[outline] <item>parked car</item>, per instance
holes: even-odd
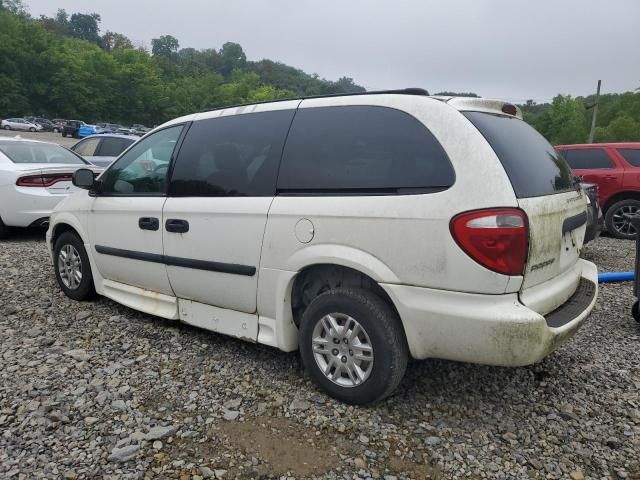
[[[134,132],[135,135],[142,136],[151,131],[151,129],[143,125],[139,124],[133,124],[131,128]]]
[[[115,133],[126,135],[135,135],[136,133],[135,129],[127,127],[119,126]]]
[[[23,118],[11,118],[0,121],[0,128],[7,130],[20,130],[34,132],[42,130],[42,127]]]
[[[43,117],[25,117],[29,122],[37,124],[41,126],[43,131],[46,131],[56,133],[60,132],[61,130],[60,126],[49,120]]]
[[[640,208],[640,143],[603,143],[600,144],[562,145],[555,147],[564,157],[575,173],[583,178],[585,182],[597,184],[599,191],[599,199],[605,218],[605,228],[613,237],[625,239],[635,239],[636,231],[632,224],[623,217],[625,213],[636,213]]]
[[[5,237],[12,227],[46,226],[51,212],[56,205],[70,193],[76,190],[71,181],[72,173],[79,168],[93,168],[96,173],[100,171],[74,153],[56,144],[17,138],[0,138],[0,237]]]
[[[440,358],[495,365],[518,366],[537,362],[570,338],[591,312],[598,294],[596,265],[580,258],[587,216],[585,195],[567,165],[543,137],[521,119],[519,108],[505,102],[473,98],[430,97],[416,89],[274,102],[207,112],[178,118],[155,129],[120,156],[97,180],[88,169],[76,171],[73,184],[88,190],[70,197],[55,210],[47,236],[58,284],[67,296],[78,301],[97,293],[135,309],[287,351],[298,350],[312,379],[329,394],[348,403],[370,403],[388,396],[399,384],[410,356],[417,359]]]
[[[102,167],[106,167],[112,163],[120,154],[139,139],[137,136],[129,136],[110,134],[101,134],[87,137],[83,139],[70,148],[71,150],[82,156],[86,160],[95,165]]]
[[[65,124],[62,131],[62,137],[70,136],[76,138],[80,138],[79,131],[82,126],[87,124],[85,122],[77,120],[68,120]]]
[[[588,205],[587,212],[587,224],[585,233],[584,244],[588,243],[596,239],[600,236],[604,222],[603,214],[599,203],[598,194],[598,187],[596,184],[582,183],[581,186],[585,192]]]

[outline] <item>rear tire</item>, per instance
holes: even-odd
[[[3,128],[6,130],[11,130],[11,127],[9,125],[5,125]]]
[[[630,222],[624,220],[623,215],[625,213],[630,213],[632,214],[640,211],[640,200],[630,199],[625,199],[615,203],[608,208],[605,217],[605,225],[608,232],[616,238],[623,239],[636,239],[636,232]]]
[[[302,316],[299,334],[299,344],[302,361],[314,382],[329,395],[345,403],[363,405],[379,401],[390,395],[399,384],[405,372],[409,354],[407,343],[400,320],[392,308],[378,296],[368,290],[353,288],[339,288],[322,293],[310,303]]]
[[[65,132],[63,130],[62,134],[62,137],[66,138],[66,136],[67,136]]]
[[[79,301],[87,300],[95,297],[96,294],[94,286],[90,263],[82,241],[78,235],[68,231],[61,234],[54,244],[54,268],[56,279],[60,287],[67,297]]]
[[[634,319],[638,322],[640,322],[640,305],[638,300],[636,300],[633,305],[632,308],[632,315]]]

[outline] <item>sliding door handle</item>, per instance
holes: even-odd
[[[177,233],[185,233],[189,231],[189,225],[188,221],[180,219],[167,219],[165,223],[165,227],[168,232]]]
[[[138,224],[140,229],[146,230],[157,231],[159,228],[159,222],[158,218],[150,217],[140,217],[139,220]]]

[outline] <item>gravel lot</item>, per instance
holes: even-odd
[[[72,146],[80,140],[69,137],[62,137],[61,133],[43,132],[34,132],[36,133],[21,131],[17,131],[13,130],[9,131],[5,130],[0,130],[0,137],[12,137],[19,136],[26,139],[31,139],[56,143],[68,147]]]
[[[138,313],[103,298],[92,303],[77,303],[65,298],[55,286],[42,233],[20,233],[0,245],[0,478],[164,478],[168,479],[235,478],[472,478],[522,479],[527,478],[640,478],[640,328],[628,313],[633,299],[630,284],[603,286],[592,318],[571,342],[539,364],[528,368],[506,369],[434,360],[411,363],[396,396],[372,408],[353,408],[334,401],[321,394],[303,374],[298,357]],[[586,249],[585,257],[596,262],[602,270],[631,269],[634,243],[602,238]]]

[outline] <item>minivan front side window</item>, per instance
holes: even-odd
[[[138,143],[115,162],[102,176],[100,194],[130,195],[164,194],[168,169],[172,154],[184,125],[178,125],[161,130],[146,138]]]

